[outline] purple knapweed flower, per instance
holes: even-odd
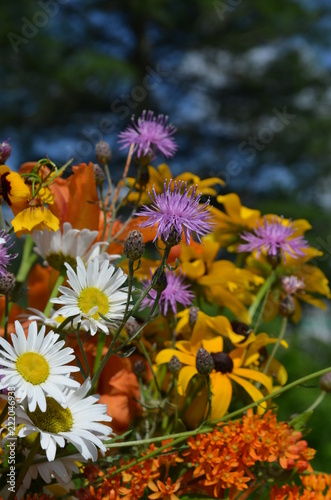
[[[281,277],[281,279],[282,285],[284,290],[287,295],[293,295],[295,294],[299,291],[301,291],[305,289],[305,285],[303,279],[299,279],[298,277],[294,275],[290,275],[290,276]]]
[[[211,215],[208,209],[209,199],[203,204],[199,203],[202,194],[197,194],[198,185],[188,187],[186,182],[184,186],[183,181],[175,181],[173,191],[171,191],[172,180],[167,184],[165,180],[163,193],[157,194],[153,186],[153,196],[149,193],[152,202],[151,206],[144,205],[141,211],[136,214],[138,216],[144,216],[148,219],[139,224],[142,227],[152,227],[158,225],[157,232],[154,241],[160,237],[166,242],[175,229],[179,236],[184,232],[185,240],[186,244],[190,244],[191,233],[195,233],[200,243],[202,237],[211,231],[212,224],[210,220]],[[181,193],[183,185],[185,190]]]
[[[12,254],[8,253],[8,249],[12,247],[14,243],[10,243],[10,238],[8,234],[5,234],[5,230],[1,230],[0,233],[0,276],[5,276],[7,273],[7,266],[10,264],[8,263],[18,255],[16,254]]]
[[[167,284],[166,288],[161,293],[159,301],[159,305],[160,311],[163,316],[166,316],[169,310],[172,310],[173,314],[177,314],[177,304],[181,304],[186,308],[190,306],[194,298],[194,294],[189,289],[190,285],[184,283],[185,275],[180,274],[176,275],[173,271],[166,270]],[[142,302],[142,308],[148,307],[152,307],[157,296],[157,291],[152,288]],[[151,280],[143,280],[142,283],[144,290],[151,284]]]
[[[176,132],[176,128],[170,124],[166,125],[168,118],[167,116],[160,115],[156,118],[153,111],[143,111],[142,115],[135,123],[133,115],[132,120],[132,126],[127,127],[127,129],[119,134],[119,143],[123,143],[121,149],[129,147],[135,143],[134,152],[137,152],[137,157],[146,156],[150,155],[154,158],[158,149],[164,156],[168,158],[173,156],[177,150],[177,146],[172,136]]]
[[[258,227],[254,229],[254,234],[247,232],[241,233],[240,237],[248,243],[239,244],[238,249],[239,252],[251,252],[255,250],[257,251],[257,257],[259,257],[262,251],[266,252],[268,256],[276,257],[281,254],[285,263],[287,253],[294,258],[306,255],[305,254],[302,249],[307,249],[308,245],[303,236],[292,237],[295,231],[293,227],[293,223],[289,222],[286,226],[283,223],[283,216],[278,219],[274,217],[270,223],[266,217],[264,217],[263,225],[258,224]]]

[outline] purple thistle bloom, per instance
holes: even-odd
[[[181,274],[177,275],[173,272],[166,270],[167,282],[167,286],[163,292],[161,292],[159,303],[160,311],[163,316],[167,315],[169,309],[171,308],[173,313],[177,315],[177,303],[182,305],[186,308],[191,305],[194,297],[194,295],[189,289],[190,285],[184,283],[185,275]],[[157,292],[153,289],[151,289],[147,296],[142,300],[142,308],[148,307],[152,307],[157,296]],[[144,290],[151,284],[151,280],[143,280],[142,283]]]
[[[166,125],[168,117],[160,114],[156,119],[153,111],[143,111],[142,115],[135,123],[133,115],[132,120],[132,126],[127,127],[127,129],[119,134],[119,143],[123,143],[121,149],[129,147],[135,143],[134,152],[137,151],[137,157],[147,156],[151,153],[153,158],[154,158],[158,149],[164,156],[168,158],[173,156],[177,150],[177,146],[172,136],[176,132],[176,128],[172,124]]]
[[[6,276],[7,272],[7,269],[6,269],[9,264],[10,260],[16,258],[17,254],[11,254],[7,252],[8,249],[12,247],[14,243],[10,243],[10,238],[8,234],[5,234],[5,230],[1,230],[0,233],[0,276]]]
[[[299,279],[298,277],[294,275],[289,275],[291,276],[286,276],[281,278],[282,285],[284,290],[287,295],[293,295],[297,293],[299,291],[301,291],[305,289],[305,285],[303,279]]]
[[[158,224],[157,233],[154,242],[159,236],[166,242],[174,228],[179,236],[184,232],[185,240],[186,244],[190,244],[190,239],[191,233],[195,233],[200,243],[202,237],[211,231],[210,213],[208,209],[209,200],[203,204],[199,204],[201,194],[197,194],[198,185],[188,187],[186,182],[184,186],[184,192],[181,193],[183,181],[174,181],[174,191],[171,191],[172,179],[167,186],[167,180],[164,184],[164,192],[160,194],[156,193],[153,186],[153,191],[154,199],[149,192],[152,203],[151,206],[144,205],[139,213],[135,214],[138,216],[145,216],[149,219],[140,224],[141,227],[152,227]]]
[[[283,256],[284,262],[286,261],[286,252],[294,258],[305,255],[302,249],[307,249],[308,245],[305,239],[301,236],[292,238],[294,232],[293,223],[291,222],[286,226],[283,225],[283,216],[278,220],[274,217],[270,223],[265,216],[264,218],[263,225],[258,224],[258,228],[254,229],[255,234],[245,232],[240,235],[243,240],[248,242],[238,246],[238,252],[251,252],[255,250],[257,251],[257,257],[259,257],[262,251],[266,251],[268,256],[276,256],[280,254]]]

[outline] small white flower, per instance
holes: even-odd
[[[69,377],[71,372],[78,371],[78,367],[68,365],[75,357],[70,347],[63,348],[65,341],[58,341],[59,335],[51,331],[45,336],[45,326],[37,333],[37,322],[30,323],[27,338],[20,322],[16,320],[15,324],[16,334],[11,334],[12,345],[0,337],[0,371],[1,378],[0,389],[15,387],[15,397],[22,402],[27,398],[29,410],[35,411],[37,404],[43,413],[46,409],[46,395],[52,396],[59,404],[66,404],[66,400],[63,394],[63,387],[76,387],[80,384]]]
[[[74,485],[70,483],[73,472],[78,473],[79,471],[76,461],[84,462],[85,461],[79,453],[71,456],[59,458],[51,462],[45,461],[36,464],[32,464],[29,468],[24,478],[23,483],[18,491],[17,496],[18,498],[22,498],[26,490],[30,488],[31,481],[37,479],[39,475],[47,485],[55,478],[58,483],[65,487],[74,489]],[[33,459],[45,459],[45,457],[37,453]],[[24,455],[28,457],[28,451],[23,451]]]
[[[29,307],[31,308],[26,308],[34,314],[30,314],[32,315],[26,314],[21,314],[20,317],[27,320],[31,321],[35,321],[42,324],[56,329],[60,327],[62,323],[66,320],[66,318],[58,314],[57,310],[51,309],[48,317],[41,311],[37,309]],[[63,331],[70,330],[76,330],[79,322],[81,327],[79,328],[87,331],[89,330],[88,325],[86,325],[84,321],[81,322],[75,318],[70,322],[64,326]]]
[[[97,447],[105,453],[106,449],[102,441],[112,433],[112,429],[108,426],[99,422],[111,422],[112,418],[107,415],[107,405],[103,404],[97,404],[99,397],[96,395],[85,397],[91,387],[91,380],[87,379],[82,386],[75,390],[69,390],[64,392],[66,399],[66,408],[60,405],[52,398],[47,398],[47,408],[45,413],[40,412],[39,409],[33,412],[25,411],[23,407],[17,408],[17,424],[26,424],[19,430],[18,437],[25,437],[35,432],[40,432],[40,443],[41,447],[46,453],[47,459],[51,461],[55,460],[57,445],[63,448],[67,442],[73,444],[85,459],[97,460],[98,452]]]
[[[79,316],[75,319],[83,319],[88,326],[92,336],[95,335],[98,329],[108,334],[109,329],[104,320],[99,313],[106,317],[110,322],[115,324],[123,319],[124,314],[128,297],[127,288],[121,288],[127,277],[120,268],[116,270],[114,266],[105,261],[99,266],[98,258],[87,263],[87,270],[81,258],[77,256],[77,268],[75,272],[71,266],[66,263],[68,282],[71,288],[60,286],[59,290],[63,295],[57,298],[51,299],[52,303],[63,305],[56,313],[65,317]]]
[[[108,245],[102,242],[93,243],[98,235],[98,231],[91,231],[85,228],[81,230],[73,229],[70,223],[65,222],[62,229],[55,232],[46,230],[33,232],[32,237],[37,246],[34,249],[36,253],[42,257],[48,264],[54,268],[60,270],[66,261],[74,265],[77,256],[80,256],[84,262],[97,258],[102,261],[106,260],[110,261],[119,258],[119,255],[110,255],[103,251],[103,248]]]

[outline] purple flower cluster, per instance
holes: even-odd
[[[135,122],[132,116],[132,126],[130,126],[124,131],[119,134],[119,141],[122,145],[121,149],[129,147],[135,143],[134,152],[137,152],[137,157],[152,155],[154,158],[158,149],[164,156],[168,158],[173,156],[177,150],[177,146],[172,136],[176,131],[175,127],[171,124],[167,125],[168,117],[160,114],[156,119],[153,111],[143,111],[142,116]]]
[[[8,249],[12,247],[14,243],[10,243],[10,238],[8,234],[5,234],[5,230],[1,230],[0,233],[0,276],[6,276],[7,272],[7,267],[12,259],[13,259],[18,255],[16,254],[12,254],[8,253]]]
[[[191,305],[194,297],[193,293],[189,289],[191,285],[183,283],[185,276],[181,274],[177,275],[173,272],[166,270],[167,286],[160,296],[159,305],[160,311],[163,316],[166,316],[171,307],[173,314],[177,314],[177,304],[182,304],[185,308]],[[157,292],[152,289],[142,302],[142,307],[152,307],[157,296]],[[144,280],[142,283],[144,290],[151,284],[151,280]]]
[[[145,216],[148,218],[139,225],[142,227],[151,227],[158,225],[156,237],[154,241],[160,236],[166,243],[171,233],[175,230],[179,236],[184,232],[186,244],[190,244],[191,233],[195,233],[201,243],[201,236],[205,235],[211,231],[210,213],[208,209],[209,200],[203,204],[200,203],[201,194],[197,194],[197,186],[192,186],[188,187],[186,182],[182,193],[183,181],[175,181],[173,191],[171,191],[172,180],[167,184],[165,180],[163,193],[158,196],[153,186],[153,196],[149,193],[152,202],[151,206],[144,205],[139,213],[135,214],[138,216]]]
[[[283,223],[283,216],[279,219],[273,218],[270,223],[264,216],[263,224],[254,229],[254,233],[245,232],[239,236],[248,243],[239,244],[238,249],[239,252],[251,252],[255,250],[257,251],[257,257],[259,257],[262,251],[266,252],[268,256],[276,256],[280,253],[283,257],[284,262],[286,262],[286,254],[288,254],[295,258],[306,255],[303,250],[308,248],[308,244],[302,236],[293,237],[294,232],[293,223],[290,221],[286,227]]]

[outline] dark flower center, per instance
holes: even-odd
[[[211,355],[214,361],[214,368],[215,370],[224,374],[227,373],[231,373],[233,369],[233,362],[229,355],[228,354],[223,352],[218,352],[220,353],[211,353]]]

